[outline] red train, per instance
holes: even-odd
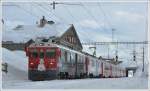
[[[126,72],[125,69],[122,68],[102,60],[95,57],[86,53],[75,51],[60,45],[48,43],[34,43],[32,44],[26,48],[26,54],[28,57],[29,62],[28,63],[28,78],[31,80],[42,80],[61,79],[68,79],[81,78],[85,78],[89,77],[91,78],[98,77],[96,78],[109,77],[124,77],[126,76]]]

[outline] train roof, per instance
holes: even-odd
[[[106,61],[102,59],[100,59],[97,57],[90,54],[86,52],[81,51],[77,51],[69,48],[62,45],[54,44],[56,43],[44,42],[35,42],[37,43],[33,43],[28,47],[55,47],[63,49],[69,51],[82,55],[86,56],[90,56],[90,57],[101,61],[102,62],[114,65],[114,64]],[[117,66],[116,64],[115,66]]]
[[[68,51],[69,51],[79,54],[83,55],[81,52],[71,49],[62,45],[59,45],[54,43],[46,42],[47,43],[41,42],[37,42],[39,43],[33,43],[28,47],[56,47],[64,49]]]

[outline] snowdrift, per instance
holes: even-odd
[[[7,73],[2,73],[2,80],[4,81],[19,80],[27,80],[27,72],[28,68],[27,67],[27,61],[28,63],[27,58],[25,55],[25,52],[21,51],[10,51],[4,48],[2,48],[2,62],[6,62],[8,65],[8,73],[6,74]]]
[[[148,64],[145,64],[144,68],[144,72],[142,72],[142,65],[138,65],[138,69],[136,70],[135,77],[141,77],[146,78],[144,77],[148,78]]]

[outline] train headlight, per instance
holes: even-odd
[[[31,62],[30,65],[34,65],[35,64]]]
[[[52,61],[51,63],[50,61],[50,65],[53,65]]]

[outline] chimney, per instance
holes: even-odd
[[[4,20],[2,18],[1,22],[2,20],[2,24],[4,24]]]
[[[40,27],[44,27],[45,25],[46,23],[47,25],[47,19],[46,21],[45,17],[44,15],[42,19],[40,19]]]

